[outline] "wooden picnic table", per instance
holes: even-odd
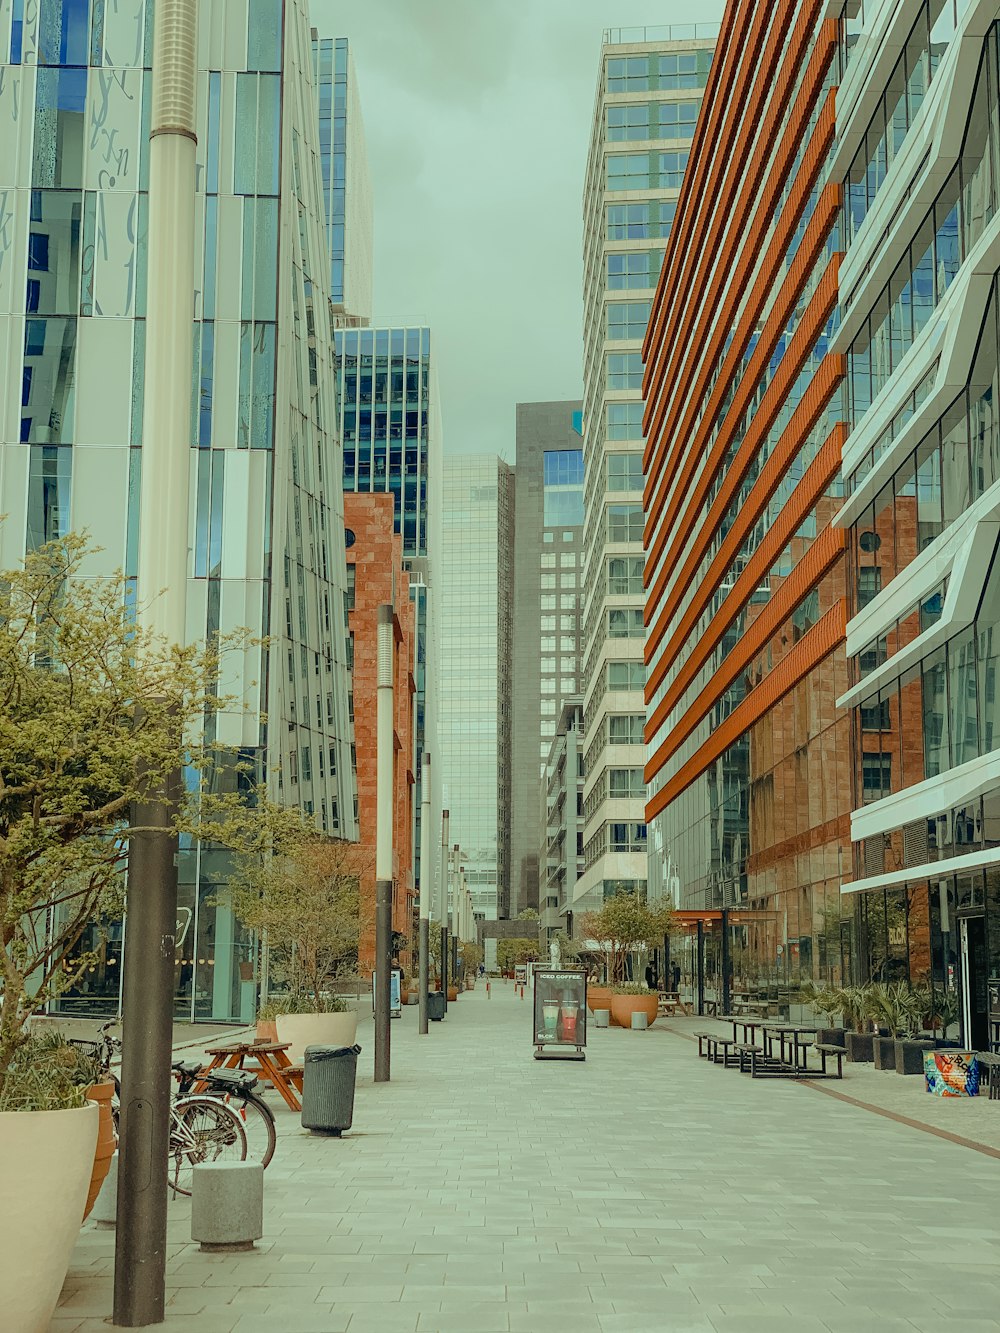
[[[291,1110],[298,1112],[302,1109],[295,1084],[296,1080],[292,1063],[287,1054],[290,1043],[250,1041],[234,1043],[207,1049],[206,1053],[212,1058],[206,1069],[206,1073],[218,1068],[242,1069],[247,1058],[257,1062],[262,1080],[270,1082]],[[193,1090],[200,1093],[206,1085],[200,1080]],[[298,1091],[302,1082],[298,1079]]]
[[[678,991],[661,991],[658,995],[658,1010],[670,1016],[675,1015],[678,1010],[687,1017],[690,1011],[682,999]]]
[[[737,1027],[741,1027],[743,1031],[743,1043],[755,1042],[757,1028],[762,1026],[762,1020],[758,1017],[748,1018],[742,1015],[734,1014],[718,1015],[718,1021],[732,1023],[733,1035],[733,1041],[737,1042]],[[749,1031],[749,1039],[747,1035]]]

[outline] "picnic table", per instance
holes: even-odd
[[[287,1054],[290,1043],[263,1042],[255,1041],[238,1042],[207,1049],[206,1053],[211,1057],[211,1063],[206,1067],[205,1074],[218,1068],[243,1069],[245,1060],[250,1059],[257,1061],[260,1077],[271,1084],[283,1099],[288,1107],[295,1112],[302,1111],[298,1093],[301,1089],[301,1068],[293,1065]],[[205,1082],[200,1080],[193,1090],[199,1092],[204,1090]]]
[[[734,1013],[726,1015],[717,1016],[720,1022],[731,1023],[733,1031],[733,1041],[737,1042],[737,1027],[743,1028],[743,1043],[755,1041],[757,1028],[763,1026],[763,1020],[758,1016],[747,1017],[741,1014]]]
[[[762,1024],[763,1042],[767,1059],[774,1060],[773,1047],[776,1038],[779,1044],[780,1063],[805,1071],[807,1069],[808,1049],[818,1035],[819,1027],[770,1021]],[[789,1058],[784,1057],[787,1044],[789,1054]]]
[[[658,1011],[669,1016],[673,1016],[679,1011],[687,1017],[691,1011],[682,999],[678,991],[660,991],[658,995]]]

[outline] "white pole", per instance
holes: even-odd
[[[422,847],[419,890],[418,959],[418,1029],[420,1036],[428,1033],[429,946],[429,927],[431,911],[432,882],[431,875],[430,811],[431,755],[425,751],[423,758],[422,785],[422,808],[421,827]]]
[[[441,987],[444,998],[444,1006],[447,1011],[448,935],[448,900],[449,860],[448,849],[449,827],[449,810],[442,810],[442,842],[438,900],[440,931],[441,965]]]
[[[138,576],[138,615],[141,624],[173,646],[185,643],[194,282],[194,231],[196,175],[197,0],[159,0],[146,11],[154,18],[149,162],[147,303]],[[151,830],[131,837],[129,858],[128,946],[123,961],[124,1038],[120,1121],[121,1137],[115,1262],[113,1323],[117,1326],[142,1327],[164,1321],[168,1155],[177,891],[177,839],[169,829],[184,787],[180,770],[170,773],[135,806],[135,827]]]
[[[394,614],[392,605],[381,605],[378,612],[377,637],[377,794],[376,831],[376,965],[374,1081],[385,1082],[390,1080],[391,932],[392,928],[394,767],[393,713]]]

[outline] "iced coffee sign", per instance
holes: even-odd
[[[587,1006],[586,1001],[586,974],[581,970],[547,970],[537,969],[534,973],[533,1015],[535,1058],[585,1059]]]

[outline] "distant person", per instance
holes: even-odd
[[[647,964],[645,971],[645,981],[648,989],[653,990],[657,990],[657,979],[655,970],[651,964]]]
[[[675,963],[672,968],[672,988],[674,992],[679,992],[681,976],[681,966]]]

